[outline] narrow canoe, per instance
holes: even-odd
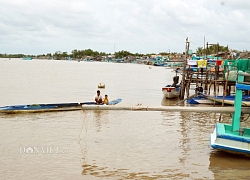
[[[224,100],[224,104],[227,105],[234,105],[235,96],[224,96],[226,97],[220,96],[211,96],[204,94],[202,94],[204,97],[212,102],[215,102],[217,104],[222,104]],[[250,96],[248,95],[243,95],[242,98],[242,106],[244,106],[249,107],[250,105]]]
[[[62,103],[44,104],[38,104],[22,105],[6,106],[0,107],[0,113],[29,113],[44,112],[63,111],[67,111],[80,110],[82,109],[82,105],[96,105],[96,103],[94,102],[84,102],[80,103]],[[110,105],[115,105],[121,102],[121,100],[120,98],[109,102]]]

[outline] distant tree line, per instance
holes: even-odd
[[[34,57],[34,55],[30,55],[18,54],[0,54],[0,58],[19,58],[30,57]]]
[[[39,57],[39,58],[43,57],[57,59],[67,59],[65,58],[79,59],[83,58],[87,56],[97,57],[98,56],[107,56],[112,54],[108,53],[95,51],[91,49],[80,50],[74,49],[74,51],[73,49],[69,55],[67,52],[56,51],[53,55],[53,53],[50,53],[38,55],[34,55],[14,54],[0,54],[0,58],[17,58],[32,57],[34,58]],[[198,47],[196,51],[197,55],[213,54],[217,54],[219,52],[228,52],[229,50],[228,46],[225,47],[218,44],[214,44],[206,47],[205,49],[201,47]],[[122,58],[130,56],[142,57],[145,56],[155,55],[155,53],[147,54],[136,53],[132,53],[128,51],[123,50],[114,53],[115,58]],[[176,52],[171,52],[173,53],[167,52],[161,52],[157,54],[159,54],[163,56],[173,55],[174,54],[179,54]],[[185,54],[184,52],[181,54]]]
[[[218,44],[214,44],[210,45],[206,45],[208,46],[204,48],[202,47],[198,47],[196,51],[197,55],[205,55],[218,54],[220,52],[229,52],[229,50],[228,46],[224,47],[225,46],[221,46]]]
[[[107,56],[112,54],[110,53],[108,53],[95,51],[91,49],[79,50],[75,49],[74,51],[73,49],[69,55],[67,52],[56,51],[55,53],[50,53],[38,55],[33,55],[15,54],[0,54],[0,58],[18,58],[31,57],[35,58],[36,57],[45,57],[50,58],[63,59],[70,58],[79,59],[88,56],[96,57],[97,56]],[[129,52],[129,51],[122,50],[114,53],[115,58],[122,58],[130,56],[134,56],[139,57],[146,56],[155,55],[155,53],[148,54],[134,53]],[[169,53],[163,52],[160,53],[160,55],[169,55]]]

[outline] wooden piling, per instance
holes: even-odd
[[[185,87],[186,83],[185,79],[186,75],[186,70],[187,62],[189,47],[189,41],[187,37],[186,39],[186,50],[184,63],[183,67],[183,71],[181,84],[180,99],[184,99],[185,91]]]

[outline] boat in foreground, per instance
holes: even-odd
[[[214,130],[213,134],[210,135],[210,144],[212,148],[232,153],[248,155],[250,155],[250,128],[245,127],[241,127],[242,105],[242,91],[249,90],[250,90],[250,85],[247,85],[243,83],[244,75],[247,75],[244,73],[239,73],[238,79],[238,83],[236,85],[236,96],[234,102],[234,111],[232,119],[232,124],[217,123]]]
[[[233,127],[230,125],[229,124],[217,123],[215,128],[213,134],[210,135],[210,144],[212,148],[224,151],[229,152],[236,154],[245,154],[250,155],[250,149],[249,145],[250,141],[250,128],[241,128],[237,131],[232,132]]]
[[[96,105],[96,103],[94,102],[84,102],[82,103],[63,103],[45,104],[36,104],[24,105],[20,105],[8,106],[0,107],[0,113],[29,113],[44,112],[63,111],[67,111],[80,110],[82,109],[82,105]],[[121,102],[122,99],[118,98],[118,99],[111,101],[109,101],[109,105],[115,105]]]

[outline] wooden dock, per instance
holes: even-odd
[[[192,67],[193,65],[188,64],[188,60],[192,59],[189,53],[189,41],[187,37],[186,39],[186,45],[185,58],[183,64],[183,71],[182,75],[181,86],[180,99],[182,99],[183,100],[186,96],[188,99],[190,92],[190,84],[196,83],[196,87],[202,87],[206,94],[210,95],[210,92],[213,92],[214,97],[215,96],[220,94],[225,96],[227,95],[231,95],[231,90],[233,94],[235,90],[235,80],[231,80],[228,75],[229,75],[230,70],[236,71],[235,70],[236,66],[233,67],[234,62],[235,64],[235,59],[232,60],[222,59],[222,56],[220,60],[219,60],[217,55],[213,57],[213,62],[208,62],[207,54],[207,51],[209,47],[209,45],[213,45],[215,47],[219,48],[219,44],[211,44],[207,43],[207,47],[205,48],[204,44],[204,49],[206,49],[206,54],[203,54],[202,59],[199,58],[199,60],[203,60],[205,61],[203,65],[198,66],[200,65],[197,64],[197,68],[194,70]],[[218,59],[220,62],[226,60],[226,65],[221,66],[222,63],[217,63]],[[198,60],[198,59],[194,59],[194,61]],[[215,54],[218,54],[218,50],[217,53]],[[222,92],[219,91],[222,90]],[[216,57],[216,62],[215,60]]]

